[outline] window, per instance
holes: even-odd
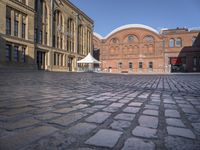
[[[18,62],[19,60],[19,52],[18,48],[20,48],[18,46],[14,46],[14,62]]]
[[[25,38],[26,28],[26,24],[24,23],[22,23],[22,38]]]
[[[181,47],[182,45],[182,40],[179,38],[177,38],[176,41],[176,47]]]
[[[117,44],[118,43],[118,39],[117,38],[113,38],[112,41],[113,44]]]
[[[174,47],[174,39],[170,39],[169,42],[169,47],[172,48]]]
[[[119,62],[118,67],[120,69],[122,69],[122,62]]]
[[[39,30],[35,29],[34,32],[34,41],[37,42],[37,31]]]
[[[42,44],[42,36],[43,32],[41,31],[40,30],[39,39],[39,43]]]
[[[192,46],[194,46],[196,40],[196,36],[192,37]]]
[[[46,41],[44,41],[46,46],[47,44],[48,33],[46,31],[45,36],[44,40]]]
[[[153,62],[149,62],[149,69],[153,69]]]
[[[193,60],[193,66],[197,66],[197,57],[194,57]]]
[[[61,39],[60,43],[61,47],[62,50],[63,46],[63,39],[61,37],[60,41]]]
[[[143,63],[141,62],[139,62],[139,69],[142,69],[143,67]]]
[[[134,40],[134,36],[133,35],[129,35],[128,38],[128,39],[129,42],[133,42]]]
[[[131,62],[129,62],[129,69],[133,69],[133,63]]]
[[[19,23],[15,18],[14,23],[14,36],[18,36],[18,25]]]
[[[144,42],[153,42],[154,40],[154,38],[150,35],[144,37]]]
[[[6,56],[6,61],[9,62],[11,61],[11,57],[12,53],[11,54],[12,48],[13,47],[9,44],[7,44],[6,47],[6,51],[5,58]]]
[[[55,39],[56,39],[54,34],[53,39],[53,47],[55,47],[56,43]]]
[[[25,63],[26,59],[25,61],[26,49],[25,47],[22,47],[22,53],[21,58],[21,62]]]
[[[56,53],[54,53],[54,65],[56,65]]]
[[[11,35],[11,18],[10,17],[6,17],[6,34]]]

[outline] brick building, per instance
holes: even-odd
[[[189,30],[185,28],[169,29],[164,29],[159,32],[152,28],[148,26],[139,24],[130,24],[118,28],[114,30],[105,37],[104,37],[94,32],[93,42],[94,46],[94,51],[100,51],[100,55],[101,67],[102,71],[106,72],[125,73],[158,73],[181,72],[195,72],[200,71],[200,46],[199,42],[200,36],[200,30]]]
[[[0,16],[1,20],[0,25],[0,68],[19,68],[40,69],[52,71],[77,71],[77,61],[85,57],[92,49],[93,20],[91,19],[83,12],[67,0],[0,0]]]

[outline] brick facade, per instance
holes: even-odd
[[[180,28],[169,30],[163,30],[159,32],[152,28],[144,25],[126,25],[116,29],[107,36],[103,37],[95,33],[93,39],[94,49],[100,51],[101,70],[105,72],[122,73],[158,73],[181,72],[193,72],[199,71],[200,65],[200,46],[194,43],[198,43],[199,35],[199,31],[189,31],[184,28],[180,29]]]

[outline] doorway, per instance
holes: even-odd
[[[38,70],[45,70],[45,52],[37,51],[37,62]]]

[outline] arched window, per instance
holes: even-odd
[[[129,35],[128,38],[128,42],[138,42],[138,38],[134,35]]]
[[[119,40],[117,38],[113,38],[112,41],[113,44],[115,44],[119,43]]]
[[[174,39],[170,39],[169,42],[169,47],[172,48],[174,47]]]
[[[182,47],[182,42],[181,38],[177,38],[176,41],[176,47]]]
[[[75,27],[74,20],[71,18],[69,18],[67,22],[67,51],[72,52],[74,52],[74,39],[75,39],[74,35],[75,31]]]
[[[193,46],[195,42],[197,37],[195,36],[193,36],[192,39],[192,44]]]
[[[154,38],[150,35],[148,35],[144,37],[143,41],[146,42],[154,42]]]

